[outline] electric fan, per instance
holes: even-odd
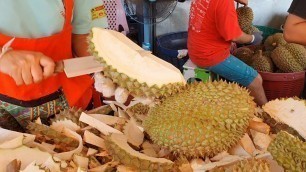
[[[124,6],[126,14],[132,19],[139,23],[143,25],[143,37],[142,48],[146,50],[152,51],[153,47],[153,41],[154,37],[155,25],[163,21],[171,15],[175,8],[177,4],[178,0],[124,0]],[[180,0],[179,2],[183,2],[184,1]]]

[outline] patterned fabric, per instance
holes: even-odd
[[[27,107],[18,106],[10,103],[5,102],[0,100],[0,126],[4,128],[17,131],[22,131],[20,130],[25,129],[28,123],[40,117],[42,121],[46,121],[49,117],[57,113],[61,110],[69,108],[68,104],[64,95],[61,95],[60,97],[56,99],[43,104],[39,106],[29,108]]]

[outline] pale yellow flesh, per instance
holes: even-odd
[[[119,73],[123,73],[131,78],[136,79],[141,83],[147,83],[148,86],[156,85],[160,87],[166,84],[173,83],[186,83],[180,71],[170,64],[149,53],[139,53],[142,49],[138,45],[134,43],[122,34],[115,31],[107,30],[99,28],[93,28],[93,36],[92,41],[95,45],[95,49],[98,53],[98,56],[103,58],[106,62],[109,65],[116,69]]]
[[[264,105],[263,110],[267,113],[274,119],[278,122],[280,122],[286,124],[296,130],[302,137],[306,139],[306,106],[304,102],[303,101],[295,100],[291,98],[284,100],[275,100],[271,101]]]

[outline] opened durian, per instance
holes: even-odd
[[[222,167],[216,168],[210,171],[213,172],[270,172],[270,168],[268,162],[267,162],[264,160],[253,159],[251,160],[246,160],[240,161],[237,163],[233,165],[226,167]]]
[[[280,131],[277,135],[275,139],[271,142],[268,148],[268,150],[276,161],[280,165],[286,170],[284,171],[289,171],[304,172],[306,168],[306,143],[304,142],[284,131]]]
[[[296,131],[302,138],[306,139],[306,108],[305,101],[303,100],[302,100],[290,98],[286,99],[278,99],[271,101],[270,101],[263,106],[263,108],[264,112],[269,116],[267,117],[266,118],[266,123],[272,126],[272,129],[285,130],[291,133],[296,135]]]
[[[159,97],[167,96],[179,91],[186,83],[180,71],[172,65],[151,54],[151,53],[144,50],[121,33],[115,31],[98,28],[93,28],[92,31],[90,41],[90,48],[92,53],[99,62],[103,64],[103,74],[121,87],[127,89],[132,96]]]
[[[171,170],[174,164],[173,162],[167,159],[150,157],[134,150],[128,145],[126,136],[122,134],[116,134],[114,133],[110,135],[105,140],[105,147],[106,145],[108,151],[113,157],[115,161],[118,161],[123,164],[127,166],[135,168],[136,170],[143,171],[167,171]]]
[[[262,54],[262,50],[260,50],[253,56],[252,60],[253,58],[252,64],[251,66],[258,71],[267,72],[273,72],[274,68],[274,65],[272,61],[269,57],[265,56]]]
[[[287,43],[284,38],[282,33],[275,33],[275,34],[268,36],[264,43],[265,49],[265,50],[269,51],[273,50],[279,46],[283,46],[287,44]]]
[[[255,111],[255,104],[247,89],[243,88],[233,83],[227,83],[223,81],[218,82],[196,83],[189,85],[187,89],[170,97],[168,97],[160,104],[150,109],[148,116],[144,122],[144,126],[145,130],[153,141],[161,147],[165,147],[176,154],[180,154],[189,157],[213,156],[228,149],[236,144],[244,134]]]

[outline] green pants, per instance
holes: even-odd
[[[66,98],[62,95],[57,98],[53,100],[47,102],[33,107],[25,107],[3,101],[0,100],[0,127],[5,128],[11,130],[22,132],[26,129],[28,123],[40,117],[43,122],[47,122],[47,119],[51,116],[57,113],[61,110],[69,108]]]

